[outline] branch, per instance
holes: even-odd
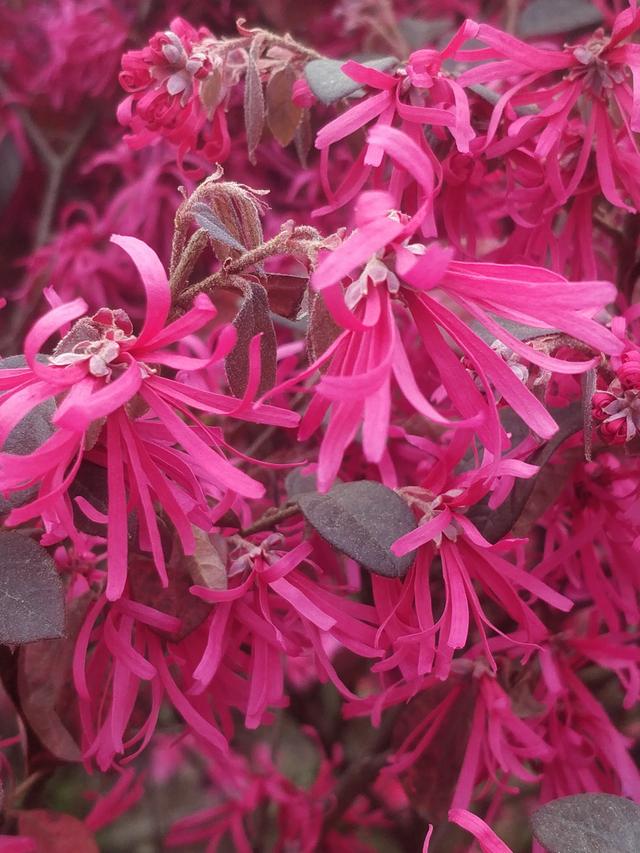
[[[333,807],[329,809],[325,817],[323,827],[323,836],[336,826],[358,796],[367,794],[368,789],[376,780],[381,770],[387,763],[390,752],[391,739],[396,722],[402,708],[398,706],[387,713],[370,745],[365,750],[365,754],[352,762],[341,777],[337,785]]]
[[[258,532],[269,529],[279,522],[301,512],[297,503],[288,502],[279,508],[273,507],[267,510],[262,517],[248,527],[239,531],[240,536],[245,537]]]

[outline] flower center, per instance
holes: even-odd
[[[601,95],[604,89],[610,89],[616,84],[623,82],[624,78],[624,71],[620,68],[612,68],[608,61],[602,56],[610,43],[610,39],[606,37],[602,29],[596,31],[595,36],[586,43],[575,46],[567,46],[580,65],[572,69],[567,76],[571,79],[583,78],[584,84],[595,96]]]
[[[85,361],[88,362],[88,372],[95,377],[110,377],[112,372],[111,366],[119,357],[123,348],[127,348],[135,339],[131,322],[127,314],[119,309],[115,311],[103,307],[92,318],[83,318],[77,322],[59,344],[50,360],[51,365],[64,366]]]

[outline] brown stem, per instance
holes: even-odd
[[[94,114],[88,113],[73,131],[61,151],[56,151],[47,137],[34,120],[26,108],[19,104],[12,103],[12,107],[18,116],[27,135],[37,152],[47,171],[47,182],[40,212],[33,239],[33,249],[37,248],[46,243],[49,237],[55,209],[65,170],[73,159],[93,122]],[[0,93],[11,103],[11,95],[7,85],[0,81]]]
[[[235,259],[228,258],[223,264],[222,268],[205,279],[188,287],[178,294],[174,294],[174,308],[184,312],[198,294],[211,292],[218,286],[224,285],[228,276],[240,274],[249,268],[260,263],[269,257],[280,254],[293,254],[299,249],[312,242],[317,242],[319,246],[322,242],[314,230],[304,226],[294,228],[291,232],[282,231],[269,240],[253,249],[246,251],[239,257]],[[314,231],[314,239],[309,236],[309,231]]]
[[[398,707],[388,712],[376,733],[370,745],[366,747],[362,756],[354,760],[344,773],[337,784],[333,805],[326,814],[323,827],[323,835],[336,826],[358,796],[366,794],[368,789],[376,780],[380,771],[386,764],[388,759],[392,736],[396,721],[402,709]]]
[[[240,536],[245,537],[255,533],[270,529],[281,521],[301,512],[297,503],[288,503],[279,508],[271,508],[265,512],[262,517],[248,527],[238,532]]]
[[[36,250],[49,240],[65,172],[75,156],[94,120],[94,115],[89,112],[71,133],[60,151],[55,150],[51,142],[26,109],[21,104],[11,103],[11,93],[7,86],[0,79],[0,94],[7,99],[18,116],[25,131],[46,171],[46,183],[39,214],[33,234],[32,243],[32,250]],[[40,299],[45,280],[43,279],[41,286],[34,286],[29,294],[21,303],[21,310],[14,312],[2,346],[20,337]]]
[[[505,31],[511,35],[515,35],[521,4],[521,0],[507,0],[505,11]]]
[[[251,30],[251,34],[249,35],[226,39],[221,42],[214,42],[213,47],[218,50],[222,49],[226,52],[239,48],[248,48],[254,40],[260,39],[267,48],[275,46],[284,48],[298,54],[303,58],[308,59],[321,59],[326,57],[316,51],[297,41],[288,33],[283,36],[278,35],[266,30],[258,28]]]

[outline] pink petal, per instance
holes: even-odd
[[[146,292],[146,314],[143,328],[137,340],[137,347],[145,345],[162,331],[165,325],[171,305],[171,297],[169,283],[163,265],[155,252],[141,240],[130,236],[112,235],[111,241],[122,248],[130,256],[137,268]]]

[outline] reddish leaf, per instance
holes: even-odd
[[[205,79],[200,81],[199,86],[199,96],[201,101],[207,112],[208,119],[212,118],[216,108],[221,101],[222,93],[222,74],[218,68],[214,68]]]
[[[0,643],[11,644],[29,643],[44,639],[60,638],[64,631],[64,600],[62,584],[53,560],[46,550],[30,538],[17,532],[0,531]]]
[[[193,526],[193,531],[196,542],[194,554],[183,558],[184,564],[192,579],[193,583],[210,589],[219,590],[227,588],[227,580],[226,559],[227,553],[226,540],[221,535],[211,535]]]
[[[296,499],[306,519],[322,537],[337,549],[375,573],[387,577],[403,577],[413,561],[414,552],[399,558],[390,551],[390,546],[399,538],[415,529],[416,525],[413,514],[407,503],[393,491],[380,483],[364,480],[336,485],[325,495],[310,491],[298,493]]]
[[[440,823],[446,820],[468,742],[477,690],[473,679],[453,675],[445,682],[430,687],[411,700],[401,714],[394,729],[392,746],[396,750],[435,708],[450,697],[451,704],[442,723],[428,746],[411,767],[399,777],[410,801],[422,818],[433,823]]]
[[[309,298],[309,313],[307,333],[307,347],[310,361],[315,361],[331,344],[340,333],[341,329],[334,321],[326,306],[320,293],[316,292],[310,293]]]
[[[297,76],[289,64],[272,74],[266,88],[267,124],[274,137],[283,147],[289,144],[294,138],[303,110],[292,101],[292,90]]]
[[[255,54],[260,47],[257,39],[253,45],[248,55],[245,81],[244,100],[244,113],[249,159],[251,163],[255,164],[255,151],[260,141],[264,125],[264,100],[259,72],[255,59]]]
[[[92,834],[87,828],[82,821],[70,815],[43,809],[17,811],[19,835],[33,838],[37,846],[37,853],[99,853],[99,848]]]
[[[54,640],[45,640],[23,647],[20,651],[18,662],[18,690],[22,713],[41,742],[53,755],[61,760],[72,762],[81,760],[81,751],[69,729],[69,712],[74,708],[71,669],[76,636],[83,620],[91,596],[87,595],[74,601],[68,609],[66,637]]]
[[[151,560],[138,555],[131,559],[128,574],[132,598],[137,601],[181,620],[181,628],[171,636],[172,640],[179,641],[194,631],[206,618],[212,607],[191,594],[189,589],[194,583],[186,561],[190,559],[183,556],[171,560],[167,568],[169,576],[169,585],[166,589],[161,586],[154,564]]]
[[[299,160],[302,167],[306,169],[308,165],[308,156],[313,144],[313,134],[310,117],[310,111],[307,109],[303,109],[300,121],[294,135],[294,140],[296,152]]]
[[[261,378],[257,394],[263,394],[275,384],[277,344],[275,332],[269,312],[269,305],[266,291],[262,285],[256,282],[250,282],[238,276],[232,276],[226,285],[241,291],[244,297],[233,323],[237,330],[238,335],[236,345],[224,362],[230,389],[234,395],[240,397],[244,394],[249,376],[249,345],[256,334],[261,333],[260,355]]]
[[[297,319],[308,283],[308,276],[303,276],[275,273],[269,273],[266,278],[265,287],[266,287],[270,310],[275,313],[290,320]]]

